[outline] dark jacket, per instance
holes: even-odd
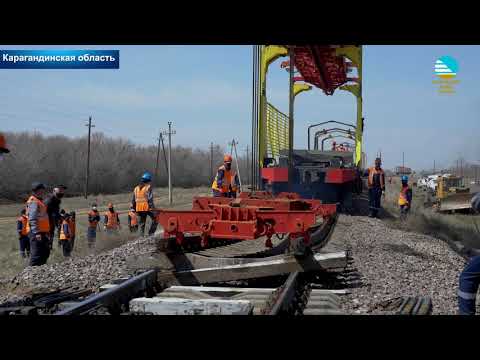
[[[54,194],[50,195],[45,199],[44,203],[47,207],[47,212],[50,220],[50,224],[56,227],[60,225],[61,221],[60,211],[61,199],[57,198]]]

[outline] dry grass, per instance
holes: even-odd
[[[120,213],[120,220],[122,228],[118,236],[108,236],[103,232],[97,232],[97,252],[106,251],[125,243],[139,235],[129,233],[126,210],[127,212],[132,195],[130,194],[100,195],[86,199],[80,197],[76,198],[67,198],[62,201],[62,207],[67,211],[77,211],[77,220],[75,248],[71,256],[80,257],[89,254],[89,250],[87,246],[86,234],[88,222],[86,215],[92,202],[97,202],[100,213],[106,210],[106,204],[111,201]],[[19,256],[19,244],[16,229],[16,217],[23,204],[0,206],[0,278],[10,278],[23,269],[28,263]],[[173,189],[173,200],[175,208],[187,209],[191,207],[192,197],[196,195],[209,195],[209,188],[194,188],[192,189]],[[160,188],[153,191],[156,197],[155,206],[164,208],[168,207],[168,189]],[[51,254],[48,263],[60,262],[64,260],[61,248],[59,248],[55,239],[54,246]],[[147,220],[146,232],[150,225],[150,220]]]

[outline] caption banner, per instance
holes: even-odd
[[[0,69],[119,69],[119,50],[0,50]]]

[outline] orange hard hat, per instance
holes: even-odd
[[[224,162],[232,162],[232,156],[227,154],[228,155],[224,155],[224,159],[223,157]]]
[[[1,132],[0,135],[0,153],[9,153],[10,151],[7,147],[5,137]]]

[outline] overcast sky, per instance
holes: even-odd
[[[121,136],[140,144],[155,144],[160,128],[165,130],[169,120],[177,132],[173,139],[174,144],[205,148],[212,142],[226,146],[233,136],[239,143],[239,150],[244,150],[251,140],[252,46],[0,46],[0,49],[120,49],[120,70],[0,70],[0,130],[9,131],[37,130],[45,134],[63,134],[69,136],[80,136],[86,134],[85,121],[92,115],[95,129],[112,136]],[[480,73],[476,68],[480,62],[480,46],[364,46],[363,86],[365,127],[364,140],[368,161],[372,161],[380,149],[386,168],[401,165],[404,150],[406,165],[416,169],[431,168],[435,159],[437,167],[450,165],[459,155],[468,160],[480,160],[480,145],[477,139],[480,128],[480,93],[475,85],[479,83]],[[356,113],[354,97],[348,92],[336,91],[333,96],[326,96],[318,89],[298,95],[295,105],[295,149],[306,148],[308,125],[328,120],[354,122]],[[435,60],[444,55],[452,56],[459,63],[457,92],[452,95],[439,95],[437,85],[433,85]],[[283,112],[288,113],[288,73],[280,67],[281,59],[270,66],[267,89],[269,101]]]

